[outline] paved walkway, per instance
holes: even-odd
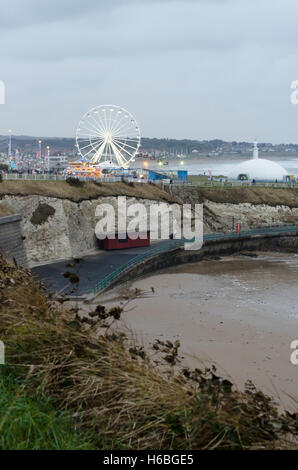
[[[37,275],[50,291],[55,292],[63,291],[68,294],[80,296],[90,293],[97,283],[97,291],[108,286],[114,278],[115,270],[125,265],[127,270],[133,265],[128,263],[133,258],[154,248],[160,248],[168,252],[169,240],[165,241],[157,242],[148,247],[109,251],[99,251],[99,253],[94,255],[86,256],[78,263],[73,267],[66,266],[73,260],[67,260],[32,268],[32,272]],[[281,236],[285,234],[297,234],[298,230],[298,225],[285,226],[265,227],[241,231],[239,235],[234,232],[219,232],[204,234],[204,242],[212,241],[217,242],[239,238],[247,238],[258,236]],[[61,274],[67,271],[74,273],[79,277],[80,281],[76,284],[71,284],[68,279]],[[113,272],[113,276],[105,277]],[[137,258],[136,262],[139,262],[139,258]],[[124,270],[119,272],[123,274]]]
[[[153,248],[167,243],[167,241],[153,243],[148,247],[133,248],[124,250],[104,251],[100,251],[96,254],[83,257],[81,261],[72,268],[66,266],[69,263],[73,263],[72,259],[65,260],[31,268],[32,273],[38,276],[38,277],[50,291],[57,292],[63,289],[65,293],[80,296],[91,292],[95,283],[99,281],[135,256],[145,252]],[[79,284],[70,284],[69,280],[63,277],[61,273],[68,272],[76,273],[80,280]],[[72,294],[71,292],[75,287],[75,290]]]

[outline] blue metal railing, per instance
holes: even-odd
[[[143,261],[154,257],[159,254],[172,251],[190,241],[184,238],[177,240],[171,240],[163,245],[149,250],[134,257],[109,274],[108,274],[100,281],[96,283],[93,290],[95,294],[107,288],[116,279],[126,272],[133,266],[135,266]],[[259,235],[281,235],[285,233],[293,233],[298,232],[298,226],[294,225],[282,226],[268,227],[246,230],[241,231],[239,234],[234,231],[224,232],[215,232],[207,234],[204,234],[203,241],[217,241],[226,239],[243,238]]]

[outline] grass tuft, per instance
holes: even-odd
[[[48,398],[42,395],[30,394],[24,391],[24,387],[16,382],[13,376],[5,376],[2,370],[0,378],[0,450],[65,450],[80,449],[85,450],[92,449],[89,434],[78,434],[74,428],[74,421],[69,412],[56,411]]]

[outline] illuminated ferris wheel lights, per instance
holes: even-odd
[[[110,105],[103,105],[92,109],[84,115],[79,124],[76,134],[76,142],[79,153],[83,159],[87,159],[91,162],[99,165],[103,163],[116,165],[126,168],[129,166],[129,162],[133,161],[136,154],[140,147],[140,141],[141,139],[139,126],[133,116],[127,111],[118,106]],[[102,111],[101,115],[98,111]]]

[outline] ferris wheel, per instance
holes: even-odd
[[[127,111],[119,106],[111,105],[100,105],[87,112],[82,118],[78,126],[76,133],[76,145],[79,153],[83,160],[102,166],[113,166],[117,165],[124,168],[128,167],[130,162],[133,161],[139,149],[141,141],[140,129],[134,117]]]

